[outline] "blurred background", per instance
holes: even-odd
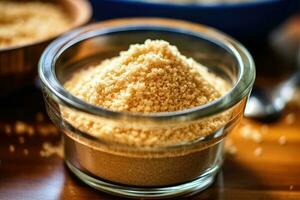
[[[277,199],[276,195],[288,200],[286,192],[293,190],[299,191],[290,199],[300,199],[299,150],[300,94],[299,90],[300,82],[300,0],[41,0],[37,2],[58,4],[71,19],[70,26],[64,31],[45,39],[20,45],[16,45],[8,47],[0,47],[0,135],[4,137],[0,141],[0,199],[95,199],[100,194],[92,190],[84,186],[68,173],[63,166],[63,160],[59,157],[50,157],[62,151],[60,144],[60,134],[47,117],[37,77],[37,67],[40,56],[50,42],[69,31],[87,24],[114,18],[137,17],[159,17],[180,19],[202,24],[216,28],[240,41],[250,51],[256,64],[257,76],[255,86],[246,111],[247,116],[255,118],[243,120],[239,129],[232,134],[232,140],[235,145],[231,150],[235,157],[229,157],[224,165],[223,171],[219,177],[220,181],[197,199],[235,199],[230,196],[236,194],[237,199]],[[2,2],[31,2],[36,0],[0,0],[0,44],[2,33],[7,38],[14,38],[13,33],[4,31],[6,26],[15,22],[7,22]],[[20,15],[21,24],[25,24],[29,15]],[[44,17],[49,18],[54,17],[46,12]],[[276,192],[265,198],[268,191]],[[101,194],[105,200],[113,198]],[[50,153],[45,153],[45,148],[50,149]],[[289,102],[296,106],[285,106]],[[33,32],[39,32],[32,27]],[[248,138],[250,130],[252,136]]]

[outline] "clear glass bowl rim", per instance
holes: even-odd
[[[233,2],[229,3],[219,2],[197,2],[181,3],[177,3],[161,2],[157,1],[155,2],[139,0],[111,0],[114,1],[118,2],[123,2],[135,4],[137,3],[139,4],[152,5],[168,7],[183,8],[187,8],[191,9],[198,8],[203,8],[201,7],[207,8],[222,7],[229,8],[244,7],[270,4],[272,3],[282,1],[280,0],[264,0],[249,2]]]
[[[249,52],[239,43],[233,39],[211,28],[201,25],[177,20],[161,19],[129,19],[126,24],[121,22],[127,19],[111,20],[93,24],[77,29],[67,34],[52,42],[46,49],[41,57],[39,64],[39,76],[43,87],[47,89],[49,95],[58,103],[89,114],[115,119],[137,120],[164,121],[180,121],[193,120],[206,117],[220,113],[234,106],[250,93],[255,79],[255,66],[252,58]],[[152,30],[166,30],[182,34],[186,34],[198,37],[202,39],[204,38],[230,51],[236,58],[239,64],[239,73],[237,82],[227,94],[216,100],[204,105],[185,110],[170,112],[152,113],[148,114],[140,113],[120,112],[114,111],[87,103],[72,95],[64,89],[56,77],[55,70],[55,62],[62,53],[73,45],[86,39],[93,37],[120,31],[129,30],[138,30],[142,28]],[[191,26],[200,29],[196,31],[184,28],[184,26]],[[156,20],[161,21],[155,24]]]

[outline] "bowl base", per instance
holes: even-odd
[[[138,187],[132,186],[120,185],[106,181],[101,179],[97,179],[81,171],[74,166],[70,162],[66,161],[66,164],[71,171],[81,180],[88,185],[100,191],[114,195],[129,198],[133,198],[140,199],[138,198],[149,199],[155,199],[170,198],[182,196],[187,196],[195,194],[204,190],[210,186],[214,181],[216,175],[221,165],[217,165],[210,169],[200,176],[194,180],[190,182],[177,185],[173,186],[161,187]]]

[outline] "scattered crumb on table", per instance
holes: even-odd
[[[62,142],[58,143],[59,144],[54,145],[48,142],[44,142],[42,148],[42,150],[40,152],[41,157],[49,157],[55,155],[56,155],[62,158],[64,157],[63,148]]]
[[[29,154],[29,150],[25,148],[23,151],[24,155],[27,156]]]
[[[263,149],[261,147],[257,147],[254,151],[254,155],[257,156],[261,156],[263,152]]]
[[[24,144],[25,142],[25,138],[23,136],[19,136],[21,137],[18,137],[18,140],[20,144]]]
[[[9,124],[5,124],[4,127],[4,132],[8,135],[10,135],[12,131],[12,129],[10,125]]]
[[[236,146],[235,146],[230,138],[229,138],[225,140],[225,152],[231,155],[235,155],[237,152],[237,150]]]
[[[287,141],[286,136],[280,136],[278,140],[278,143],[281,145],[285,145]]]
[[[10,146],[9,144],[9,150],[11,153],[15,152],[15,146],[11,144]]]
[[[245,139],[249,139],[257,143],[261,143],[262,141],[262,136],[260,132],[260,131],[253,127],[249,125],[243,125],[240,129],[240,133],[243,138]]]
[[[36,122],[43,122],[45,118],[43,113],[39,112],[37,114],[36,112],[35,118]]]
[[[286,124],[289,125],[291,125],[295,123],[296,119],[295,113],[290,113],[286,115],[285,119],[284,119]]]

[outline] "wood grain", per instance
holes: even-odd
[[[188,198],[198,200],[208,199],[227,200],[235,199],[240,200],[266,199],[275,200],[289,200],[300,199],[300,114],[300,108],[290,108],[285,114],[279,122],[267,125],[269,130],[265,131],[264,124],[245,119],[242,122],[240,126],[243,127],[250,124],[253,128],[260,131],[263,136],[261,143],[257,143],[251,140],[247,140],[241,136],[241,128],[237,128],[230,136],[237,149],[236,155],[228,155],[223,167],[216,180],[213,186],[201,193]],[[9,135],[4,132],[4,124],[13,124],[18,120],[34,125],[41,125],[41,122],[36,122],[34,118],[36,113],[40,111],[44,112],[42,98],[40,92],[33,88],[28,88],[5,99],[0,100],[1,109],[0,118],[0,132],[1,136],[0,145],[0,199],[27,200],[44,199],[42,200],[65,199],[93,199],[108,200],[121,199],[97,191],[87,186],[73,176],[65,166],[62,159],[57,156],[52,156],[47,158],[39,156],[44,141],[55,143],[60,140],[60,135],[43,136],[37,131],[34,136],[24,136],[25,140],[25,144],[20,144],[18,137],[14,132]],[[286,123],[286,117],[290,112],[295,113],[296,122],[291,124]],[[280,136],[286,136],[286,145],[280,145],[278,141]],[[262,147],[262,153],[259,157],[254,154],[255,148]],[[13,153],[9,151],[9,145],[14,145],[15,149]],[[28,149],[28,155],[24,155],[24,149]],[[47,119],[43,124],[50,123]],[[22,97],[22,101],[18,100]]]

